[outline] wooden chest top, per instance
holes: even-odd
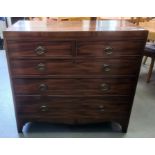
[[[22,36],[26,37],[23,39],[32,39],[37,38],[39,41],[39,37],[44,37],[44,39],[47,37],[55,37],[55,39],[63,37],[69,38],[68,37],[76,39],[84,37],[83,40],[86,36],[87,37],[97,36],[99,40],[100,36],[103,38],[103,33],[105,41],[107,37],[108,41],[110,38],[115,39],[119,36],[129,39],[134,36],[134,39],[138,38],[138,39],[143,35],[147,35],[147,30],[144,29],[136,26],[126,21],[110,20],[100,20],[92,21],[88,20],[84,20],[82,21],[68,21],[56,22],[48,23],[41,21],[19,21],[7,29],[4,33],[5,38],[9,40],[14,40],[18,39]],[[30,34],[32,38],[29,38]]]

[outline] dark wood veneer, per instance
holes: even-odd
[[[114,56],[123,55],[140,55],[139,49],[140,51],[142,48],[142,42],[134,41],[129,41],[131,40],[125,41],[119,41],[111,40],[110,42],[108,41],[104,42],[106,41],[85,41],[77,42],[77,55],[80,56],[92,56],[107,57],[109,56],[110,58]],[[111,54],[107,54],[105,50],[106,48],[107,47],[112,47],[112,52]]]
[[[36,51],[37,47],[41,46],[42,47],[44,48],[44,54],[40,55],[40,57],[42,56],[46,57],[53,56],[71,56],[72,54],[72,48],[75,43],[74,41],[54,41],[40,42],[42,41],[36,42],[29,42],[13,41],[9,41],[8,46],[8,50],[14,51],[9,55],[12,57],[18,58],[20,56],[27,57],[25,56],[31,57],[35,56],[37,57],[39,56]]]
[[[132,99],[127,96],[118,96],[104,97],[100,96],[96,97],[65,97],[45,96],[47,97],[39,96],[16,96],[16,101],[18,112],[19,117],[25,117],[25,120],[28,117],[41,120],[45,119],[46,120],[54,119],[62,123],[86,123],[91,123],[91,119],[94,122],[100,122],[105,121],[110,119],[111,120],[121,119],[123,116],[123,119],[127,119],[129,116],[129,111],[131,106],[130,104],[131,100]],[[45,111],[41,111],[43,110],[40,108],[44,106],[46,106],[46,107]]]
[[[89,78],[85,79],[81,78],[71,79],[67,78],[61,79],[57,78],[53,79],[27,79],[23,78],[13,79],[14,86],[15,90],[15,94],[39,94],[58,95],[94,95],[99,95],[110,94],[119,95],[121,91],[121,95],[126,95],[130,94],[134,91],[135,85],[135,78],[111,78],[107,77],[109,78],[96,78],[91,79]],[[104,90],[104,86],[102,85],[107,84],[109,88],[107,89],[109,90]],[[43,83],[45,85],[45,89],[41,90],[43,89],[40,88]]]
[[[40,60],[12,60],[11,63],[12,71],[12,75],[16,76],[29,75],[58,75],[56,76],[65,75],[100,75],[104,76],[109,75],[135,75],[139,69],[140,59],[136,57],[132,58],[120,59],[86,59],[62,60],[44,60],[46,59]],[[29,63],[26,62],[29,61]]]
[[[110,21],[104,21],[100,20],[90,22],[86,21],[87,25],[82,25],[86,22],[58,22],[49,24],[41,22],[36,26],[36,22],[26,21],[20,21],[8,29],[4,33],[4,38],[12,86],[17,122],[18,131],[21,132],[24,124],[29,121],[62,123],[73,124],[100,123],[106,121],[117,122],[121,124],[123,133],[127,131],[128,124],[136,88],[142,57],[143,51],[147,37],[148,31],[130,24],[124,21],[115,21],[115,25],[110,25]],[[29,24],[29,30],[26,28]]]

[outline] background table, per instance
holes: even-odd
[[[140,21],[139,26],[144,28],[148,30],[149,30],[148,39],[148,40],[155,41],[155,20],[152,20],[148,22],[141,22]]]

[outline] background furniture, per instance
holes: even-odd
[[[152,73],[154,65],[155,57],[155,43],[148,42],[145,47],[144,52],[145,59],[144,60],[143,64],[145,64],[148,56],[149,57],[151,58],[151,62],[148,73],[147,78],[146,82],[147,81],[149,84]]]
[[[98,123],[110,121],[111,122],[117,122],[121,124],[123,133],[127,131],[128,124],[140,68],[144,48],[147,37],[148,31],[139,29],[138,27],[133,28],[133,24],[130,30],[130,25],[124,21],[98,21],[86,22],[56,22],[48,25],[44,22],[38,21],[20,21],[13,26],[7,29],[4,33],[5,42],[8,61],[10,65],[10,75],[12,83],[12,87],[16,112],[18,131],[21,132],[24,124],[30,121],[43,122],[50,122],[72,124],[79,124]]]
[[[155,41],[155,19],[151,20],[147,22],[141,22],[140,21],[139,26],[148,30],[149,32],[148,37],[148,41]]]
[[[155,21],[153,18],[152,20],[143,22],[140,22],[139,25],[144,28],[148,30],[149,31],[148,38],[147,40],[150,41],[146,44],[144,52],[144,56],[145,56],[143,64],[145,64],[148,56],[149,57],[151,58],[151,62],[147,76],[146,82],[147,81],[149,84],[151,77],[154,65],[155,57],[155,42],[154,44],[155,38]]]
[[[6,18],[4,17],[0,17],[0,50],[4,49],[3,48],[3,32],[6,28]]]
[[[61,22],[59,21],[75,21],[90,20],[95,20],[98,18],[96,17],[29,17],[29,20],[38,21],[36,20],[41,21],[51,21],[52,22],[57,21]]]
[[[0,50],[4,49],[3,48],[3,39],[0,39]]]
[[[155,17],[131,17],[129,21],[137,25],[138,25],[143,22],[148,22],[154,18],[155,18]]]

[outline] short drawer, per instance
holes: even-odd
[[[107,42],[101,41],[96,42],[94,41],[80,41],[82,42],[77,42],[77,55],[80,56],[87,56],[104,57],[122,56],[129,55],[141,55],[143,50],[143,42],[133,41],[111,41]]]
[[[127,118],[129,114],[131,106],[130,103],[131,99],[127,96],[122,96],[100,97],[66,97],[58,96],[60,97],[48,96],[44,97],[40,96],[16,96],[16,108],[18,115],[22,114],[23,116],[41,118],[45,118],[45,120],[48,118],[57,118],[55,119],[62,118],[69,119],[69,117],[72,118],[73,122],[78,123],[83,123],[96,122],[106,120],[110,120],[122,118],[122,117]]]
[[[123,75],[134,75],[138,73],[140,65],[140,58],[135,57],[131,59],[127,58],[121,59],[104,59],[80,60],[75,60],[74,62],[70,60],[43,60],[13,60],[11,61],[11,65],[12,75],[16,76],[21,75],[74,75]]]
[[[52,57],[67,56],[72,56],[73,49],[73,42],[71,41],[56,41],[38,42],[27,42],[13,41],[9,41],[7,45],[8,50],[9,54],[10,57],[14,58],[25,57],[30,57],[28,58],[35,57]]]
[[[122,78],[116,77],[112,78],[108,77],[109,78],[97,78],[93,79],[89,78],[88,79],[84,78],[68,79],[70,78],[63,79],[59,78],[45,79],[38,79],[19,78],[13,79],[13,83],[15,92],[17,94],[41,94],[60,95],[100,95],[109,94],[117,95],[115,94],[124,95],[128,95],[132,94],[135,88],[135,84],[136,82],[135,78]]]

